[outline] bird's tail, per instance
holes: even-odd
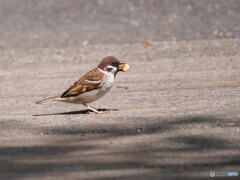
[[[53,100],[57,98],[59,98],[59,96],[52,96],[54,97],[49,97],[36,102],[34,103],[36,104],[40,104],[48,100],[52,99]]]

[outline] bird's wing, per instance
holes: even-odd
[[[61,98],[71,97],[73,96],[77,96],[86,92],[92,91],[92,90],[100,88],[104,83],[105,78],[104,77],[104,73],[100,71],[97,68],[91,71],[86,74],[76,82],[67,90],[61,95]]]

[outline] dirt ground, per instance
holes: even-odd
[[[240,110],[240,26],[240,1],[236,0],[198,0],[124,0],[120,1],[106,0],[71,0],[67,1],[61,0],[36,1],[32,0],[9,0],[0,2],[0,99],[0,179],[65,179],[169,179],[199,179],[210,178],[210,172],[240,172]],[[119,73],[114,86],[104,98],[91,104],[95,107],[107,110],[104,114],[98,115],[88,114],[84,106],[52,102],[38,105],[34,102],[46,97],[60,94],[86,72],[96,67],[100,60],[107,55],[112,55],[130,64],[130,72]],[[147,46],[143,43],[146,38],[153,44]]]
[[[150,39],[156,41],[195,40],[212,39],[240,39],[240,0],[234,0],[157,0],[67,0],[47,0],[43,1],[29,0],[6,0],[0,2],[0,48],[9,48],[60,47],[64,48],[69,46],[84,45],[88,44],[92,45],[97,44],[117,44],[136,43],[141,42],[145,39]]]
[[[5,50],[0,52],[1,60],[1,101],[0,108],[1,116],[0,179],[89,179],[109,179],[113,178],[126,179],[150,179],[186,177],[190,179],[208,177],[210,171],[239,171],[240,151],[239,125],[240,89],[240,41],[235,40],[215,41],[169,42],[155,43],[150,47],[146,47],[142,44],[107,46],[89,46],[80,48],[20,50]],[[86,114],[84,106],[52,102],[39,105],[33,103],[39,99],[61,93],[83,74],[94,67],[103,56],[112,54],[129,63],[131,68],[130,72],[118,74],[115,85],[107,96],[92,104],[96,107],[109,109],[105,114],[97,115]]]

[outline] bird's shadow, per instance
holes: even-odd
[[[89,114],[93,113],[92,111],[87,109],[88,110],[73,111],[65,112],[57,113],[41,114],[36,114],[32,116],[44,116],[59,115],[72,115],[85,114]],[[107,109],[103,108],[105,109],[96,109],[99,111],[106,112],[104,113],[111,111],[118,111],[118,109]]]

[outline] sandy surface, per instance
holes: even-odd
[[[114,178],[125,179],[157,179],[161,177],[174,179],[180,176],[190,179],[208,177],[210,171],[239,171],[240,153],[239,123],[240,117],[239,109],[240,105],[240,40],[217,40],[213,41],[167,42],[155,43],[149,47],[139,44],[85,46],[73,48],[56,48],[8,49],[0,51],[0,85],[1,89],[0,120],[0,179],[89,179],[110,179]],[[130,64],[131,71],[118,74],[115,85],[109,93],[102,99],[92,104],[98,108],[105,108],[110,110],[104,114],[98,115],[86,114],[85,107],[81,106],[54,102],[38,105],[33,103],[43,98],[61,93],[83,74],[96,66],[101,58],[110,54],[116,56]]]
[[[45,1],[23,0],[6,0],[0,2],[0,99],[0,179],[122,179],[177,179],[182,176],[186,179],[196,179],[209,178],[210,171],[220,172],[225,171],[236,171],[240,173],[239,165],[240,159],[240,56],[240,1],[236,0],[129,0],[67,0],[51,0]],[[37,105],[33,103],[43,98],[60,94],[82,75],[96,66],[102,58],[108,55],[113,55],[130,64],[130,71],[126,73],[119,73],[113,88],[104,98],[91,104],[95,107],[108,110],[104,115],[88,115],[84,106],[53,102]],[[154,43],[147,48],[143,43],[146,39]]]
[[[145,38],[157,41],[194,40],[213,39],[240,39],[240,0],[155,0],[66,0],[47,0],[43,1],[31,0],[6,0],[0,2],[0,48],[6,48],[59,47],[66,48],[64,47],[86,44],[114,44],[137,43],[143,42]]]

